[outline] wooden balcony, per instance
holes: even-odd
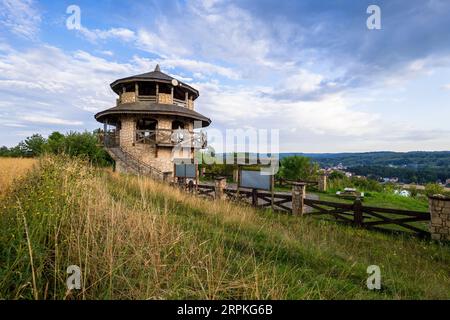
[[[135,139],[135,143],[150,144],[159,146],[163,146],[171,147],[178,146],[198,148],[205,148],[207,145],[207,138],[205,132],[196,133],[185,130],[156,129],[158,130],[136,130]]]
[[[99,132],[97,136],[98,140],[98,142],[106,147],[118,147],[120,144],[120,137],[117,131],[109,131],[107,132]]]
[[[157,95],[140,95],[136,96],[134,92],[125,92],[127,93],[122,93],[120,97],[116,101],[116,105],[138,102],[140,101],[144,102],[148,102],[162,104],[176,105],[182,107],[192,110],[194,109],[194,102],[191,100],[180,99],[172,98],[171,94],[167,94],[161,93]]]

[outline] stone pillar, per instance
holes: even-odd
[[[226,187],[226,178],[222,177],[217,177],[215,180],[215,199],[224,200],[225,200],[225,195],[224,190]]]
[[[439,240],[450,241],[450,198],[442,195],[434,195],[429,198],[429,207],[431,218],[430,226],[430,230],[431,236],[433,240]]]
[[[327,175],[324,173],[320,173],[318,179],[318,190],[321,192],[326,192],[327,190]]]
[[[292,194],[292,211],[293,215],[303,215],[304,211],[304,201],[306,194],[306,184],[304,183],[293,183]]]

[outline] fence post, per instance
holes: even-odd
[[[257,198],[258,190],[256,189],[252,189],[252,206],[256,207],[258,203],[258,196]]]
[[[233,171],[233,182],[237,183],[239,180],[239,170],[238,168],[234,168]]]
[[[224,188],[226,187],[226,178],[222,177],[217,177],[215,180],[215,199],[222,200],[226,199],[225,198]]]
[[[298,183],[296,182],[291,185],[293,185],[292,190],[292,211],[293,215],[301,215],[301,217],[304,213],[304,200],[306,193],[306,184],[304,183]]]
[[[326,192],[327,190],[327,174],[325,173],[319,173],[318,182],[318,190],[321,192]]]
[[[431,219],[430,224],[430,230],[431,236],[433,240],[450,240],[450,197],[446,197],[442,195],[434,195],[429,197],[429,207]]]
[[[363,224],[363,213],[362,202],[360,198],[356,198],[353,204],[354,218],[354,222],[356,226],[362,226]]]

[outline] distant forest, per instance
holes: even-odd
[[[450,151],[442,151],[438,152],[409,152],[405,153],[395,152],[379,152],[357,153],[317,154],[296,154],[309,157],[316,162],[322,167],[332,167],[341,164],[347,167],[347,170],[358,175],[370,176],[376,179],[386,177],[398,177],[400,182],[409,183],[413,183],[444,182],[450,178]],[[284,153],[280,154],[281,158],[295,154],[291,153]]]

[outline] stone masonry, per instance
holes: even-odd
[[[158,64],[153,71],[116,80],[111,84],[111,88],[118,96],[115,107],[99,112],[94,116],[97,121],[104,124],[105,135],[108,131],[108,139],[104,139],[106,149],[116,161],[116,171],[129,171],[142,173],[156,174],[167,179],[174,175],[174,159],[194,159],[196,149],[204,147],[206,135],[194,133],[194,123],[196,128],[206,127],[211,123],[210,119],[196,112],[192,112],[194,108],[194,102],[199,96],[198,90],[162,72]],[[181,127],[185,131],[177,131]],[[201,147],[198,142],[202,143]]]
[[[135,143],[135,136],[136,119],[132,116],[122,116],[121,119],[120,142],[122,149],[141,161],[163,172],[173,172],[173,158],[193,158],[193,152],[179,154],[182,150],[179,152],[172,153],[172,149],[168,148],[159,150],[157,155],[154,145]],[[162,129],[171,130],[172,119],[164,116],[155,116],[154,119],[158,121],[158,129]],[[187,127],[191,130],[193,126],[192,123],[188,123]],[[117,167],[118,171],[122,171],[120,167]]]
[[[450,197],[446,197],[441,195],[435,195],[430,197],[429,198],[429,206],[431,217],[430,228],[430,232],[433,240],[437,240],[450,241]]]

